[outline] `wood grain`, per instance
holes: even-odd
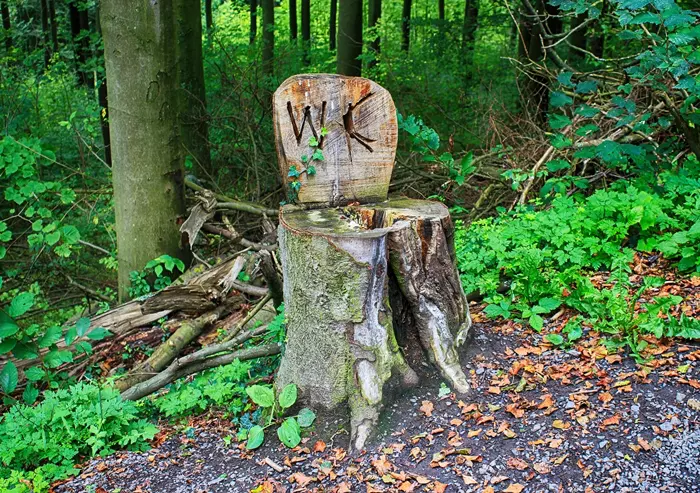
[[[388,91],[369,79],[329,74],[303,74],[294,76],[284,81],[274,94],[273,109],[275,134],[280,170],[287,190],[290,182],[288,174],[291,165],[300,171],[307,168],[301,156],[311,156],[313,149],[309,144],[310,137],[317,137],[325,160],[312,162],[317,171],[313,177],[303,173],[299,178],[301,185],[297,199],[299,203],[311,205],[343,205],[353,202],[368,203],[386,200],[395,157],[397,142],[397,122],[395,105]],[[327,135],[321,136],[321,127],[326,127]]]

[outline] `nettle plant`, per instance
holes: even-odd
[[[295,165],[290,166],[288,173],[288,178],[290,179],[288,199],[290,203],[297,200],[299,191],[302,185],[299,179],[305,172],[310,177],[316,175],[316,168],[313,162],[321,162],[326,159],[320,146],[321,144],[315,136],[309,138],[308,144],[311,150],[310,154],[303,154],[300,159],[304,166],[302,169],[297,170]],[[322,127],[320,131],[321,140],[327,135],[328,131],[326,127]]]
[[[282,422],[277,431],[278,438],[284,445],[290,448],[296,447],[301,442],[301,430],[312,425],[316,416],[312,409],[302,408],[296,416],[283,418],[285,411],[293,406],[297,400],[297,387],[292,383],[283,388],[276,400],[274,391],[270,386],[254,385],[247,388],[246,392],[253,402],[263,409],[263,418],[266,423],[262,426],[258,424],[248,429],[241,429],[238,438],[242,440],[247,440],[246,448],[250,450],[260,447],[264,440],[265,429]]]

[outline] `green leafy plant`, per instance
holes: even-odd
[[[316,175],[316,167],[314,163],[324,161],[325,157],[321,148],[323,138],[327,135],[328,131],[326,127],[322,127],[320,131],[321,141],[314,136],[310,137],[308,143],[310,150],[310,154],[303,154],[300,159],[304,167],[298,170],[295,165],[290,166],[287,176],[290,180],[289,187],[288,202],[294,202],[297,200],[299,191],[302,185],[299,179],[305,172],[310,177]]]
[[[295,404],[297,399],[297,387],[293,384],[286,385],[276,398],[273,390],[270,386],[254,385],[247,388],[246,392],[253,402],[262,408],[266,416],[266,422],[264,426],[256,425],[249,429],[246,434],[247,442],[246,447],[250,450],[258,448],[264,442],[264,430],[282,421],[277,430],[277,436],[284,445],[290,448],[296,447],[301,442],[301,429],[311,426],[315,419],[315,412],[305,407],[295,416],[283,418],[284,412]]]
[[[147,263],[142,271],[131,271],[130,276],[131,285],[129,292],[131,297],[136,297],[143,296],[154,290],[157,291],[166,287],[171,284],[173,280],[167,273],[174,274],[185,271],[185,265],[181,260],[168,255],[161,255]]]
[[[17,404],[0,418],[0,462],[4,465],[0,470],[0,480],[23,476],[35,481],[35,491],[45,491],[46,481],[52,481],[77,472],[74,464],[90,457],[109,454],[117,448],[125,448],[133,450],[145,450],[148,446],[147,441],[154,437],[159,428],[140,417],[138,407],[132,402],[123,400],[117,390],[110,388],[102,388],[92,383],[78,383],[67,389],[45,392],[43,402],[33,407]]]

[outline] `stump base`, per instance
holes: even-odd
[[[332,209],[306,210],[286,205],[280,212],[279,240],[284,276],[284,296],[287,321],[287,343],[276,381],[278,389],[295,382],[308,406],[333,410],[348,403],[350,410],[352,447],[360,450],[377,422],[382,404],[385,385],[394,380],[405,387],[418,384],[418,376],[407,363],[397,341],[397,332],[404,341],[407,335],[415,335],[428,359],[456,392],[465,393],[470,387],[460,365],[456,348],[465,340],[471,323],[467,304],[455,266],[452,223],[447,208],[440,203],[400,198],[377,204]],[[408,313],[401,327],[395,326],[390,301],[390,282],[395,283],[392,296]]]

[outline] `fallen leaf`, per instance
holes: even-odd
[[[326,447],[325,441],[319,440],[317,441],[316,441],[313,447],[313,451],[321,453],[325,451]]]
[[[467,475],[462,475],[462,477],[464,484],[469,485],[475,485],[480,483],[471,476]]]
[[[308,476],[300,472],[298,472],[293,474],[289,477],[289,481],[296,482],[299,486],[304,487],[308,485],[311,482],[316,480],[315,478]]]
[[[555,420],[552,425],[553,427],[557,429],[566,430],[570,428],[572,424],[563,421],[561,420]]]
[[[551,472],[552,470],[551,466],[547,463],[534,463],[533,465],[533,469],[539,473],[542,474],[547,474]]]
[[[520,418],[524,416],[525,412],[523,409],[519,409],[517,405],[513,403],[506,406],[506,411],[510,413],[516,418]]]
[[[393,469],[393,465],[388,461],[384,455],[379,458],[370,462],[376,471],[380,476],[383,476]]]
[[[621,418],[619,414],[617,414],[613,416],[606,419],[602,422],[602,427],[605,427],[619,424]]]
[[[435,481],[433,485],[433,491],[436,493],[443,493],[445,492],[448,485],[440,482],[439,481]]]
[[[524,486],[518,483],[511,483],[504,491],[503,489],[503,493],[520,493],[524,490]]]
[[[497,484],[501,482],[505,481],[509,479],[507,476],[494,476],[496,477],[492,477],[490,481],[492,485],[493,484]]]
[[[613,396],[609,392],[605,392],[600,394],[599,393],[598,398],[599,400],[604,403],[607,403],[613,400]]]
[[[419,409],[426,417],[431,417],[434,408],[434,404],[430,401],[424,400],[421,405]]]
[[[519,470],[524,470],[528,468],[528,463],[521,459],[520,458],[510,457],[507,461],[507,466]]]
[[[637,441],[639,445],[644,451],[648,451],[651,450],[651,447],[649,443],[645,439],[640,436],[638,436]]]

